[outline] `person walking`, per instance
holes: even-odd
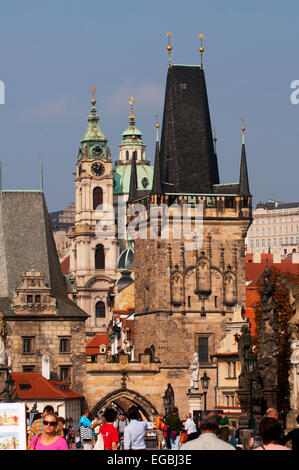
[[[114,423],[114,425],[118,432],[119,436],[119,449],[123,449],[123,444],[124,430],[125,428],[129,423],[130,422],[124,411],[121,411],[118,417]]]
[[[79,420],[79,424],[80,436],[82,444],[83,450],[92,450],[93,448],[93,441],[95,438],[95,433],[94,429],[95,427],[100,425],[99,419],[95,419],[93,423],[90,421],[89,416],[89,411],[88,409],[84,409],[82,415]]]
[[[169,436],[170,440],[171,450],[178,450],[180,446],[180,433],[183,427],[183,423],[181,421],[179,417],[178,408],[174,406],[172,413],[169,414],[166,419],[166,424],[168,427]]]
[[[259,424],[259,435],[261,436],[262,444],[258,447],[253,450],[292,450],[278,443],[282,432],[282,427],[277,419],[265,416]]]
[[[202,413],[200,421],[200,426],[201,434],[197,438],[182,444],[180,450],[236,450],[234,447],[221,439],[218,438],[216,434],[218,433],[220,419],[219,415],[217,411],[206,411]]]
[[[43,416],[43,432],[35,435],[30,442],[30,450],[68,450],[68,445],[65,439],[61,436],[57,435],[56,430],[58,423],[57,416],[53,413],[48,413]]]
[[[45,417],[48,413],[52,414],[54,413],[54,409],[52,405],[46,405],[43,410],[43,411],[42,415],[33,421],[30,428],[28,439],[28,444],[30,443],[35,435],[43,434],[43,422]],[[61,437],[64,437],[63,426],[59,423],[57,418],[57,421],[56,434]]]
[[[132,406],[128,411],[128,416],[130,420],[129,425],[125,427],[124,432],[124,450],[141,450],[146,448],[146,444],[145,441],[144,436],[146,429],[151,425],[146,419],[144,415],[140,409],[136,406]],[[142,420],[140,422],[140,416]]]
[[[157,438],[157,444],[158,450],[162,450],[163,448],[164,437],[163,434],[164,422],[162,414],[161,413],[157,415],[155,422],[155,426]]]
[[[222,409],[221,411],[219,411],[220,418],[219,429],[219,437],[226,442],[228,441],[229,435],[229,422],[228,418],[224,413]]]
[[[192,417],[191,413],[189,413],[186,415],[186,419],[184,427],[187,433],[188,441],[190,441],[198,437],[198,433],[197,430],[196,425]]]
[[[102,434],[104,443],[104,450],[118,450],[119,434],[118,430],[114,427],[114,422],[117,416],[117,411],[112,408],[107,407],[104,413],[105,422],[102,425],[99,430],[99,434]]]

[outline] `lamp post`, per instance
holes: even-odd
[[[6,386],[6,392],[8,397],[8,401],[11,402],[13,401],[12,398],[15,391],[15,386],[14,381],[12,378],[11,374],[8,374],[8,376],[5,382]]]
[[[249,414],[248,427],[249,429],[253,429],[255,424],[255,420],[253,414],[253,386],[252,388],[253,380],[253,373],[255,369],[257,360],[255,356],[252,351],[252,350],[251,346],[248,355],[245,359],[246,369],[248,373],[249,377],[249,381],[250,387],[249,391],[250,395],[250,405]]]
[[[203,375],[200,380],[201,380],[201,383],[204,396],[204,411],[206,411],[206,397],[209,385],[210,379],[207,375],[206,370]]]

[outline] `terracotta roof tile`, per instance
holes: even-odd
[[[47,380],[41,374],[32,372],[30,373],[12,373],[11,375],[15,383],[17,396],[22,400],[34,400],[38,399],[42,400],[74,398],[84,398],[83,395],[76,393],[61,381]],[[69,389],[63,390],[62,388],[66,387]]]

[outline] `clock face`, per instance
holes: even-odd
[[[92,173],[97,176],[101,176],[104,173],[105,169],[104,165],[101,163],[96,162],[92,164],[91,169]]]
[[[92,154],[95,156],[100,156],[102,154],[102,150],[101,146],[97,145],[96,146],[92,148]]]

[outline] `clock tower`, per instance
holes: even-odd
[[[69,233],[69,237],[72,241],[71,252],[71,262],[70,269],[76,280],[76,287],[77,303],[90,317],[86,323],[87,336],[93,336],[98,333],[106,332],[107,327],[111,319],[111,313],[107,305],[107,294],[116,277],[116,268],[118,253],[118,245],[113,210],[113,173],[110,152],[107,139],[100,129],[98,112],[95,107],[96,101],[94,97],[95,89],[92,89],[91,109],[88,118],[88,125],[87,132],[81,140],[76,167],[75,180],[76,203],[75,224]]]

